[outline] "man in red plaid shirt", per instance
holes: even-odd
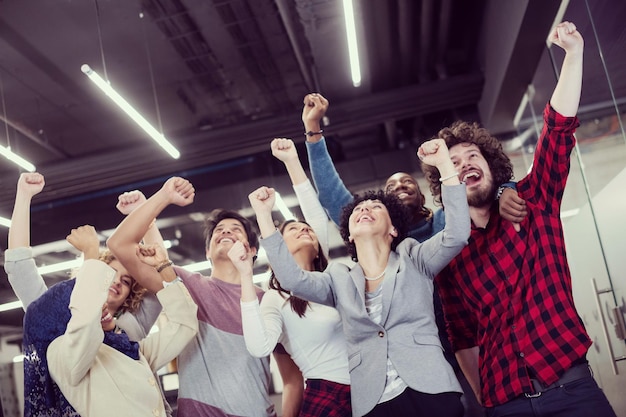
[[[559,81],[544,112],[544,127],[538,142],[531,172],[517,184],[517,190],[526,203],[519,207],[528,214],[517,227],[501,218],[493,198],[498,185],[509,181],[512,176],[512,165],[498,140],[476,124],[458,122],[440,131],[438,137],[445,139],[460,179],[466,183],[472,228],[469,244],[437,278],[444,307],[449,336],[460,365],[489,416],[542,416],[585,417],[616,416],[611,406],[593,378],[585,356],[591,341],[575,308],[560,216],[560,206],[569,171],[570,155],[575,143],[574,132],[579,123],[576,117],[581,91],[584,41],[573,23],[564,22],[556,26],[550,40],[566,51]],[[440,196],[441,183],[436,171],[424,170],[434,196]]]

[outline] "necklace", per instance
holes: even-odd
[[[375,277],[370,278],[364,275],[365,280],[370,281],[374,281],[378,280],[383,277],[385,273],[385,268],[380,274]]]

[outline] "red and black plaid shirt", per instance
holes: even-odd
[[[569,267],[567,262],[560,213],[560,206],[570,166],[570,155],[575,143],[574,132],[579,123],[576,117],[563,117],[547,104],[544,114],[544,127],[535,152],[533,170],[517,184],[518,193],[527,203],[528,215],[521,225],[521,231],[517,234],[511,223],[500,218],[496,202],[492,208],[489,222],[484,229],[473,226],[468,245],[437,277],[443,302],[449,335],[454,350],[480,346],[479,370],[481,379],[483,404],[488,407],[502,404],[524,393],[533,392],[529,374],[546,384],[554,383],[573,363],[584,357],[591,343],[574,305]]]

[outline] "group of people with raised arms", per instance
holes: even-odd
[[[256,215],[261,240],[248,220],[235,211],[216,210],[207,218],[205,251],[213,266],[209,277],[171,264],[154,221],[168,205],[189,206],[196,196],[191,182],[173,176],[148,200],[138,192],[123,194],[118,207],[126,216],[109,239],[103,253],[95,229],[88,225],[72,230],[67,239],[86,259],[73,278],[48,288],[37,271],[30,248],[30,200],[45,186],[41,174],[21,174],[18,184],[5,265],[11,284],[25,307],[24,333],[25,409],[26,416],[166,416],[171,413],[154,372],[177,356],[179,381],[177,416],[276,416],[270,393],[269,355],[273,353],[285,384],[282,407],[284,416],[605,416],[616,415],[592,376],[585,356],[591,342],[574,307],[559,212],[573,146],[582,81],[583,39],[572,23],[564,22],[555,27],[550,40],[566,51],[560,78],[544,114],[545,123],[530,174],[512,185],[512,166],[497,140],[477,125],[458,121],[421,145],[417,152],[435,200],[445,208],[432,213],[414,177],[404,172],[390,176],[383,190],[353,195],[345,188],[327,152],[320,124],[329,103],[319,92],[306,95],[302,114],[310,166],[316,190],[307,177],[291,139],[273,139],[270,151],[285,164],[305,219],[276,225],[271,217],[276,191],[267,185],[250,192],[249,201]],[[336,223],[355,265],[351,267],[328,259],[328,216]],[[272,272],[267,293],[253,284],[252,270],[260,244],[266,249]],[[158,332],[147,334],[161,312],[166,317]]]

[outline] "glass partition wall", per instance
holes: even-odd
[[[626,384],[626,351],[624,317],[626,301],[626,193],[626,138],[624,130],[626,119],[626,80],[621,69],[626,43],[626,30],[623,23],[626,12],[626,3],[606,0],[571,0],[560,19],[574,22],[585,39],[585,58],[583,91],[579,113],[580,125],[577,131],[577,145],[572,154],[570,173],[562,204],[562,217],[576,305],[594,342],[588,357],[599,383],[605,391],[619,416],[626,416],[626,399],[622,393]],[[522,178],[530,167],[538,134],[542,125],[542,111],[556,83],[557,71],[561,66],[564,53],[559,47],[547,48],[521,106],[517,120],[518,137],[504,145],[514,162],[516,179]],[[597,21],[593,18],[600,15],[616,17],[610,21]]]

